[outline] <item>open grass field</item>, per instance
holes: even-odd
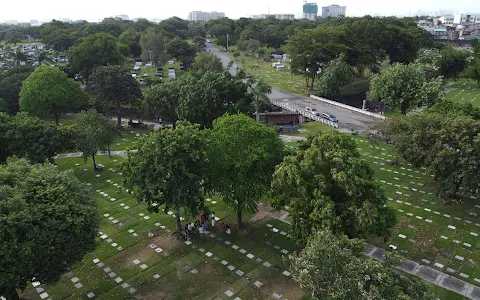
[[[445,97],[454,101],[470,103],[475,106],[480,106],[480,88],[476,81],[468,79],[458,79],[455,81],[451,81],[447,84]]]
[[[90,185],[95,198],[97,199],[101,225],[96,249],[89,253],[53,286],[35,284],[38,291],[31,285],[22,295],[25,299],[38,299],[42,297],[53,299],[87,299],[91,297],[97,299],[192,299],[265,299],[273,297],[273,294],[282,295],[281,299],[299,299],[308,294],[293,281],[282,259],[282,255],[298,249],[286,235],[290,225],[270,218],[267,213],[258,213],[247,221],[247,232],[239,232],[235,225],[235,215],[217,198],[207,199],[207,204],[219,218],[216,228],[210,231],[202,241],[196,234],[188,244],[175,238],[175,219],[172,212],[155,214],[146,212],[146,204],[137,202],[125,189],[121,188],[121,174],[116,170],[121,158],[100,156],[97,161],[105,166],[104,171],[97,173],[93,172],[91,161],[84,165],[83,158],[69,158],[56,160],[60,169],[73,169],[76,175],[84,182]],[[220,226],[222,222],[232,224],[233,234],[228,236],[221,231]],[[186,220],[195,220],[199,217],[191,218],[185,216]],[[148,233],[155,234],[149,238]]]

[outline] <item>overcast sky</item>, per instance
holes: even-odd
[[[234,18],[244,17],[254,14],[270,13],[274,14],[285,13],[293,14],[297,17],[301,14],[303,2],[295,0],[195,0],[142,0],[138,1],[126,0],[88,0],[76,1],[54,0],[24,0],[19,2],[10,0],[0,0],[0,20],[16,20],[20,21],[60,19],[67,18],[74,20],[83,19],[91,21],[96,21],[105,17],[123,14],[128,15],[131,19],[140,17],[164,19],[172,16],[176,16],[187,19],[188,12],[196,10],[205,11],[216,11],[225,12],[227,17]],[[337,0],[330,2],[318,1],[319,9],[321,15],[321,7],[333,3],[347,6],[347,16],[361,16],[366,14],[375,15],[415,15],[419,10],[428,12],[432,12],[444,10],[461,12],[480,13],[480,0],[355,0]]]

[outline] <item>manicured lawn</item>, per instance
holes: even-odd
[[[289,225],[279,221],[259,218],[248,222],[247,232],[239,232],[235,225],[235,215],[216,197],[207,200],[206,204],[213,210],[220,219],[214,229],[202,241],[197,235],[193,236],[191,245],[187,245],[174,234],[176,220],[171,215],[162,212],[158,214],[147,212],[145,203],[138,202],[122,187],[122,178],[117,166],[122,159],[118,157],[99,156],[97,161],[105,166],[104,171],[96,173],[92,169],[92,164],[90,160],[85,165],[82,158],[72,158],[60,159],[55,161],[60,169],[71,169],[83,182],[91,184],[92,193],[97,200],[101,225],[96,249],[89,253],[53,286],[40,285],[51,299],[87,299],[89,293],[93,293],[96,299],[132,299],[142,296],[146,299],[228,299],[226,293],[231,292],[234,298],[238,296],[243,299],[266,299],[277,293],[288,299],[298,299],[309,293],[301,288],[289,276],[282,273],[288,269],[282,259],[282,251],[292,251],[298,249],[286,235]],[[22,295],[26,299],[38,299],[39,295],[31,285]],[[230,223],[233,229],[232,235],[227,236],[220,229],[221,222]],[[274,233],[267,223],[279,229],[279,233]],[[196,220],[198,216],[192,217],[184,216],[186,220]],[[153,237],[148,236],[149,232],[154,233]]]
[[[480,106],[480,88],[476,81],[471,80],[467,79],[458,79],[455,81],[450,81],[447,85],[447,92],[445,96],[448,100],[449,99],[460,102],[465,102],[470,103],[475,106]]]
[[[296,136],[307,137],[311,134],[314,134],[320,131],[327,131],[334,130],[334,128],[325,124],[317,122],[309,122],[301,125],[298,133],[282,133],[282,135],[291,136]]]

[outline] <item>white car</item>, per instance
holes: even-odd
[[[314,108],[306,107],[306,110],[310,112],[311,113],[316,116],[320,116],[320,113]]]
[[[327,112],[323,112],[325,113],[322,113],[321,117],[332,122],[338,123],[337,117],[332,114]]]
[[[206,43],[210,43],[210,40],[209,39],[205,40],[208,42]]]

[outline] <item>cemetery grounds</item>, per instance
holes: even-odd
[[[176,239],[174,212],[148,213],[146,203],[138,203],[128,191],[121,187],[122,180],[118,165],[123,158],[117,157],[97,156],[97,163],[104,165],[104,172],[93,172],[91,159],[85,165],[82,157],[56,159],[59,169],[72,169],[80,180],[91,186],[93,195],[97,200],[101,222],[96,249],[89,253],[55,284],[51,286],[34,281],[22,295],[26,299],[131,299],[141,296],[145,299],[302,299],[308,299],[309,290],[302,289],[292,278],[282,256],[299,249],[288,236],[290,225],[272,218],[270,213],[262,211],[252,216],[246,216],[247,232],[239,232],[236,227],[236,216],[217,196],[207,200],[206,204],[219,217],[215,230],[210,230],[203,241],[195,234],[190,243]],[[433,189],[433,181],[425,169],[415,169],[404,162],[391,166],[387,161],[395,159],[396,154],[392,146],[381,143],[373,143],[359,136],[353,136],[363,157],[374,169],[378,180],[384,186],[389,205],[396,209],[398,216],[398,224],[392,239],[387,244],[375,240],[370,242],[385,249],[392,245],[396,252],[408,258],[476,285],[480,282],[479,256],[480,208],[473,196],[465,198],[462,203],[448,204],[435,197]],[[130,147],[137,138],[149,130],[141,131],[127,131],[111,148],[124,149]],[[466,299],[460,295],[436,286],[428,285],[439,299]],[[299,135],[304,136],[319,129],[314,123],[308,123]],[[233,232],[229,237],[220,230],[221,223],[232,224]],[[195,221],[199,217],[191,218],[184,216],[184,221]]]
[[[462,78],[455,81],[451,81],[447,83],[446,93],[445,97],[448,99],[460,102],[470,103],[474,106],[480,106],[480,88],[475,80],[465,79]]]

